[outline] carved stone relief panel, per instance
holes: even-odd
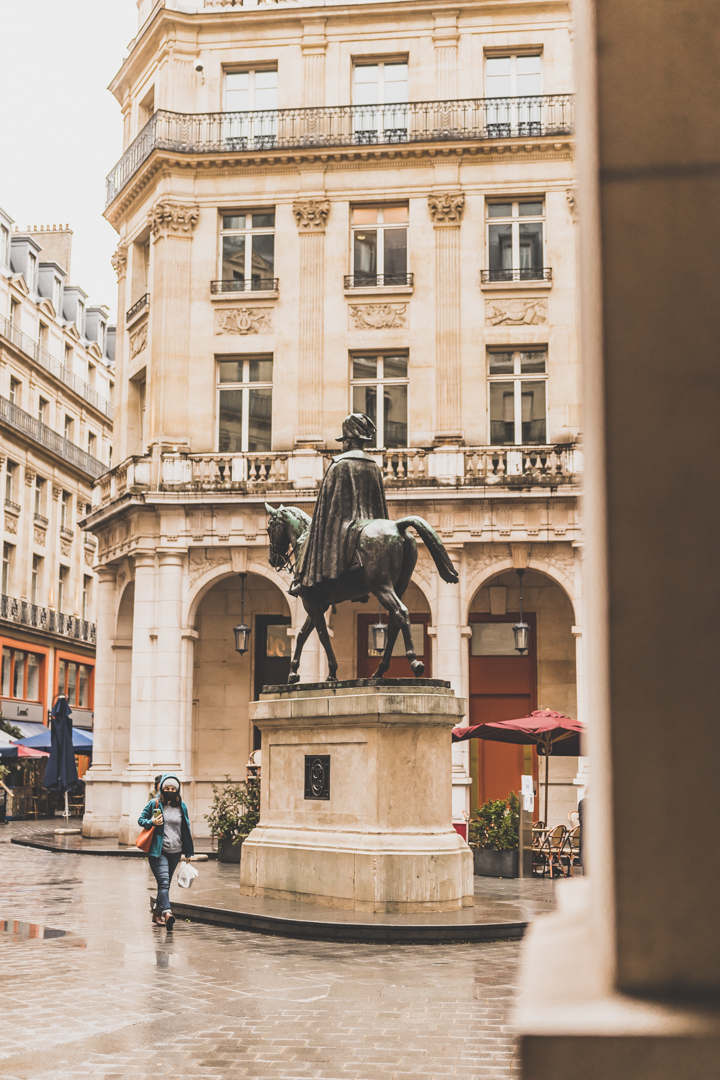
[[[330,208],[330,202],[326,199],[306,199],[293,201],[293,212],[300,232],[324,232],[329,214]]]
[[[46,530],[42,526],[34,525],[34,543],[39,546],[44,546],[46,537]]]
[[[272,308],[267,307],[261,308],[238,307],[215,311],[215,334],[239,334],[243,335],[273,332]]]
[[[130,334],[130,348],[131,358],[133,358],[141,353],[147,347],[148,331],[148,323],[144,322],[134,333]]]
[[[188,572],[189,580],[191,584],[213,568],[218,568],[225,564],[230,568],[230,553],[228,549],[215,551],[207,548],[191,550],[189,557]]]
[[[522,326],[537,325],[547,322],[547,297],[539,298],[519,298],[485,301],[486,315],[486,323],[495,326],[499,325]]]
[[[428,195],[428,204],[433,226],[459,226],[460,224],[465,204],[465,195],[461,193],[441,193]]]
[[[152,209],[149,215],[149,223],[151,231],[155,236],[166,234],[181,236],[190,236],[198,221],[200,212],[198,206],[189,206],[162,199]]]
[[[382,304],[367,304],[361,305],[351,304],[349,308],[349,329],[391,329],[407,327],[407,303],[384,303]]]

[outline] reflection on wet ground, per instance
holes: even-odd
[[[26,922],[18,920],[0,920],[0,933],[10,934],[18,940],[41,940],[65,936],[68,931],[55,929],[35,923]]]
[[[240,1076],[286,1080],[399,1080],[454,1076],[486,1080],[520,1076],[510,1018],[517,982],[518,943],[398,946],[300,941],[178,921],[172,934],[151,924],[147,903],[153,881],[146,861],[47,852],[5,843],[21,826],[0,826],[0,913],[8,926],[18,922],[65,932],[38,944],[9,932],[0,933],[0,1075],[5,1080],[79,1080],[90,1076],[224,1080]],[[234,889],[238,867],[201,863],[199,883],[186,893],[174,887],[173,896],[200,901],[203,891]],[[515,882],[497,882],[495,904],[511,906],[521,902],[536,910],[551,908],[552,898],[549,882],[523,899]]]

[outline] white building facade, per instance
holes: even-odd
[[[379,3],[240,5],[208,0],[203,4],[140,5],[141,28],[112,87],[125,116],[125,153],[108,178],[107,217],[118,231],[119,322],[115,403],[114,467],[99,480],[87,526],[98,539],[99,602],[95,748],[83,831],[132,840],[139,808],[153,775],[170,768],[182,776],[195,829],[202,834],[213,781],[240,777],[256,739],[247,706],[264,684],[284,681],[304,611],[287,593],[289,579],[269,567],[265,503],[297,505],[310,512],[346,413],[357,409],[374,415],[391,517],[420,513],[437,528],[459,570],[460,587],[441,582],[424,548],[406,599],[428,676],[444,678],[468,701],[469,722],[518,716],[540,706],[583,715],[578,685],[581,625],[579,492],[581,473],[571,46],[568,8],[536,0],[505,6],[394,0]],[[531,750],[473,742],[454,748],[454,816],[458,829],[479,802],[504,795],[538,765]],[[375,607],[345,604],[329,619],[342,679],[368,676],[376,665],[369,634]],[[551,770],[553,815],[561,822],[575,802],[576,759],[558,759]],[[519,613],[519,569],[523,571],[523,608],[532,629],[529,656],[514,652],[511,628]],[[241,615],[241,574],[245,574],[245,619],[253,629],[250,653],[235,654],[232,630]],[[325,678],[325,662],[313,635],[303,655],[302,678]],[[396,658],[390,676],[407,675],[405,658]]]

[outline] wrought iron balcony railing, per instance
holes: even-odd
[[[91,622],[50,609],[5,595],[0,595],[0,619],[17,624],[56,634],[92,645],[96,645],[96,625]]]
[[[112,202],[155,149],[186,154],[226,153],[342,147],[359,147],[437,142],[470,141],[569,135],[573,130],[574,98],[569,94],[539,96],[483,98],[381,105],[353,105],[238,112],[182,113],[158,110],[127,149],[106,179],[106,206]]]
[[[96,391],[57,360],[52,357],[36,342],[20,331],[5,318],[0,317],[0,335],[13,343],[20,350],[46,370],[110,419],[113,418],[113,404],[99,395]]]
[[[401,286],[413,286],[413,273],[408,274],[396,274],[374,275],[361,274],[359,275],[346,275],[344,278],[344,289]]]
[[[128,323],[132,320],[144,309],[150,307],[150,297],[149,293],[146,293],[131,306],[126,313],[126,323]]]
[[[0,396],[0,422],[19,432],[53,453],[63,461],[71,463],[95,479],[106,471],[106,466],[93,456],[88,454],[7,399]]]
[[[484,284],[496,282],[524,282],[543,281],[550,282],[552,278],[552,270],[548,267],[531,268],[503,269],[489,269],[481,270],[481,282]]]
[[[264,278],[256,277],[251,279],[224,279],[211,281],[211,294],[217,294],[264,291],[279,292],[279,278]]]

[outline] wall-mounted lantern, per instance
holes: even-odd
[[[241,581],[241,623],[234,627],[235,645],[235,650],[241,655],[245,654],[248,650],[251,633],[251,628],[245,624],[244,615],[244,604],[245,584],[246,572],[239,573]]]
[[[379,607],[378,622],[371,627],[373,638],[374,651],[381,654],[384,653],[387,642],[387,626],[382,620],[382,611]]]
[[[512,626],[515,642],[515,648],[521,655],[529,650],[530,626],[524,622],[523,613],[522,579],[525,572],[524,569],[516,569],[519,581],[519,599],[520,621]]]

